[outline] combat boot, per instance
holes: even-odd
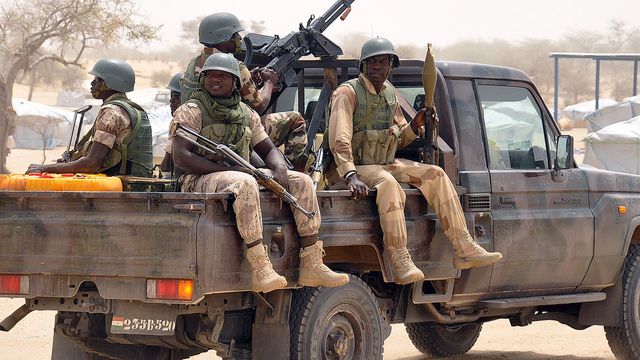
[[[251,283],[251,290],[255,292],[262,292],[266,293],[275,290],[285,288],[287,284],[286,278],[280,275],[275,272],[266,252],[266,246],[261,244],[247,249],[246,256],[248,262],[252,270]]]
[[[316,287],[316,286],[333,287],[343,286],[349,282],[349,275],[334,272],[325,265],[322,259],[324,255],[323,245],[323,241],[317,241],[315,244],[301,249],[300,252],[300,266],[298,283],[303,286]]]
[[[465,233],[453,240],[452,243],[455,253],[453,260],[454,266],[457,269],[464,269],[487,266],[495,263],[502,258],[502,254],[498,252],[488,252],[474,241],[468,232]]]
[[[406,247],[402,247],[400,248],[389,248],[387,249],[390,260],[394,270],[394,277],[395,283],[402,285],[412,283],[424,279],[424,274],[414,264]]]

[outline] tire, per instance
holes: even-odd
[[[640,311],[639,307],[640,303],[640,245],[635,244],[630,247],[627,256],[622,277],[623,294],[622,313],[623,318],[621,327],[615,327],[605,326],[605,332],[610,348],[618,360],[631,360],[640,358]]]
[[[305,287],[294,292],[290,319],[291,339],[291,360],[375,360],[382,359],[384,338],[383,323],[377,301],[367,285],[357,277],[350,276],[350,281],[347,285],[335,288],[315,288]]]
[[[413,323],[405,324],[406,329],[410,339],[416,348],[424,354],[430,357],[445,357],[465,354],[473,347],[478,338],[483,325],[474,323],[470,324],[444,325],[435,323],[424,323]]]

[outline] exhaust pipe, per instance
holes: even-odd
[[[25,317],[32,311],[29,307],[28,304],[24,304],[1,322],[0,323],[0,331],[8,332],[20,321]]]

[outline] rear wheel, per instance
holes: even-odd
[[[478,338],[482,328],[482,324],[469,324],[445,325],[434,323],[415,323],[405,324],[408,335],[414,345],[419,351],[428,356],[435,357],[444,357],[464,354],[472,348]]]
[[[640,250],[640,245],[631,245],[628,253],[622,277],[623,295],[622,312],[623,318],[621,327],[613,327],[605,326],[605,333],[610,347],[617,359],[625,360],[640,359]]]
[[[290,319],[291,337],[291,360],[371,360],[382,359],[384,337],[383,326],[378,303],[366,284],[354,276],[350,276],[350,282],[344,286],[333,288],[303,288],[294,292],[292,312]]]

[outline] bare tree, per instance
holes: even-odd
[[[24,126],[32,130],[39,136],[42,143],[42,164],[44,164],[46,160],[46,149],[52,145],[53,137],[55,131],[62,121],[60,118],[48,116],[47,117],[39,116],[26,116],[19,122]]]
[[[29,71],[44,61],[55,61],[66,66],[73,65],[82,67],[81,60],[85,49],[100,44],[106,46],[118,43],[122,40],[135,41],[147,41],[154,38],[159,28],[150,25],[138,18],[137,9],[133,0],[5,0],[0,6],[0,172],[6,172],[6,141],[15,118],[15,113],[12,107],[13,88],[17,78],[21,72]]]

